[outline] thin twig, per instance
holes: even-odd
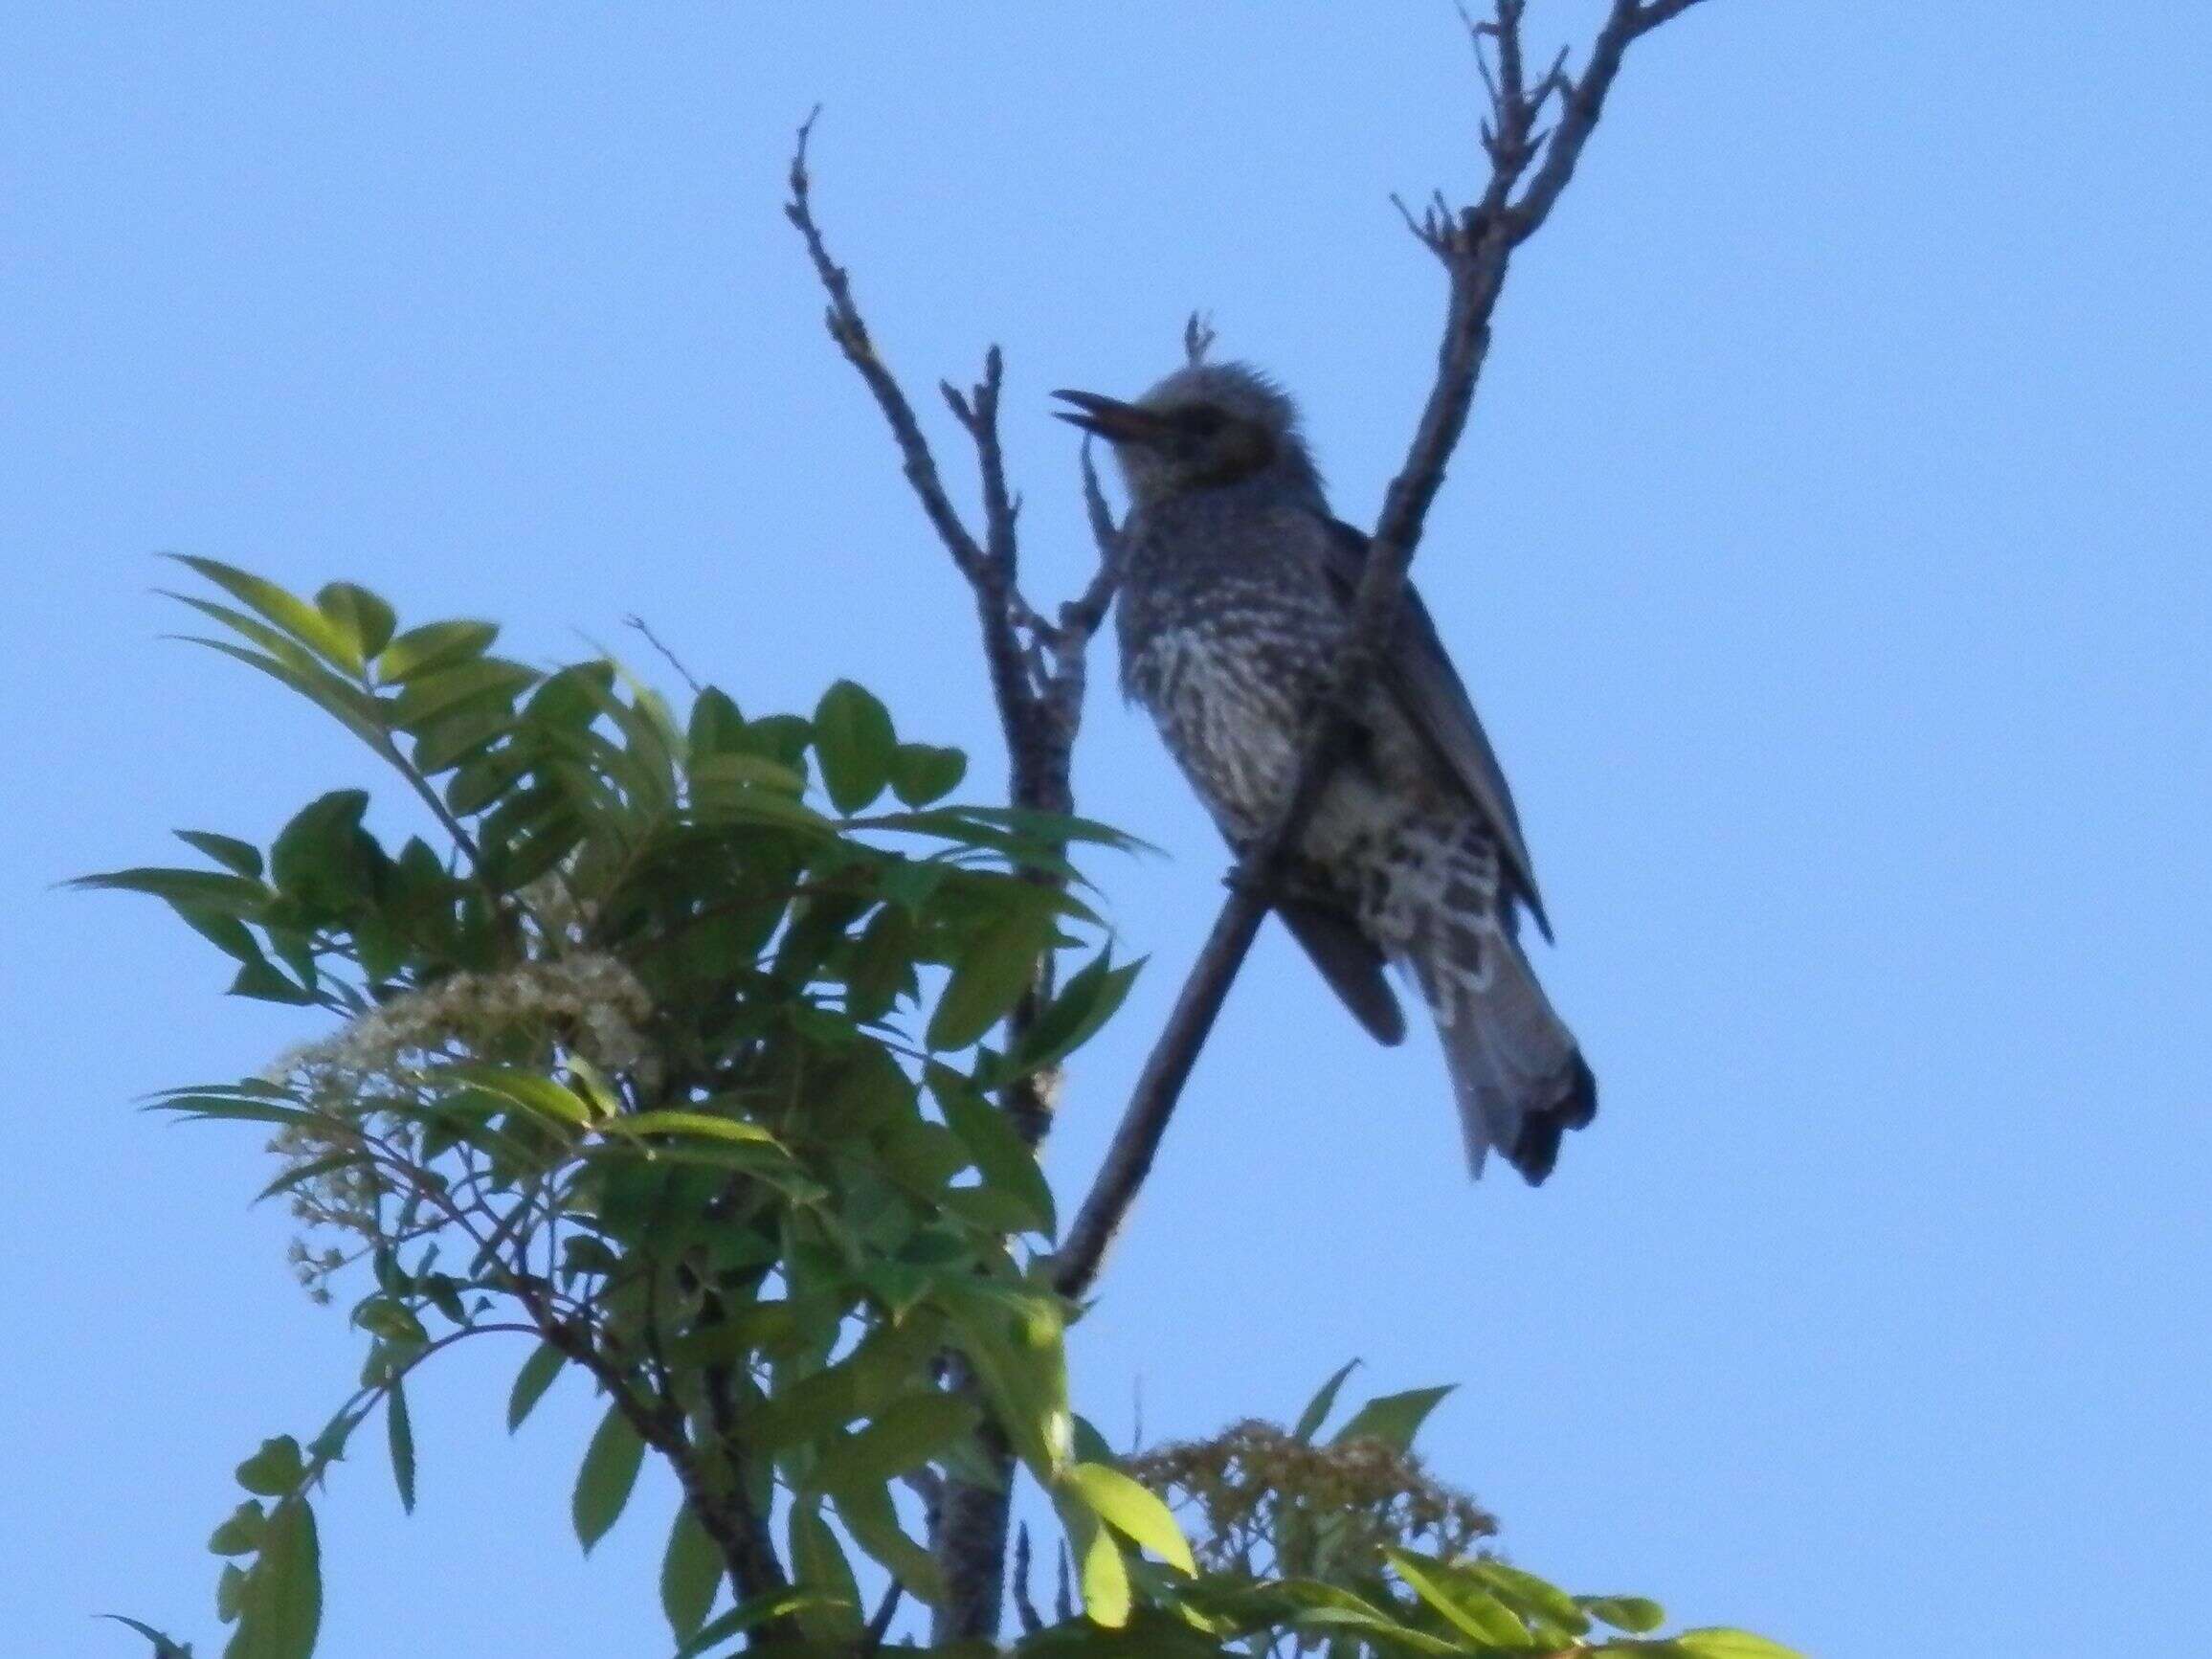
[[[1183,336],[1184,348],[1187,363],[1194,367],[1200,365],[1218,337],[1206,313],[1194,311],[1186,321]]]
[[[639,633],[645,639],[670,665],[686,684],[695,695],[703,691],[702,684],[688,669],[676,653],[661,640],[642,616],[633,614],[624,618],[625,625]]]
[[[905,478],[938,537],[974,595],[994,698],[1017,767],[1022,766],[1026,732],[1020,713],[1035,698],[1025,656],[1007,601],[1013,588],[1015,526],[1001,477],[998,496],[1006,511],[992,513],[983,543],[977,540],[950,503],[933,454],[902,387],[880,356],[852,294],[849,275],[831,256],[813,212],[807,152],[818,107],[799,127],[789,172],[790,196],[785,213],[799,234],[830,303],[824,320],[829,334],[873,395],[900,450]],[[994,347],[987,358],[985,385],[990,386],[991,455],[996,454],[994,370],[998,355]],[[962,417],[983,422],[985,413],[977,408]],[[994,462],[984,457],[987,474]]]
[[[1479,60],[1486,42],[1496,50],[1497,69],[1483,65],[1492,108],[1486,146],[1491,172],[1478,206],[1455,214],[1440,196],[1418,224],[1400,201],[1409,228],[1447,267],[1449,290],[1438,368],[1404,463],[1388,488],[1333,672],[1315,702],[1295,785],[1266,831],[1241,850],[1227,899],[1142,1070],[1115,1136],[1055,1261],[1055,1288],[1073,1300],[1085,1296],[1149,1174],[1176,1104],[1270,905],[1283,863],[1319,801],[1351,730],[1353,711],[1401,611],[1407,572],[1448,462],[1463,434],[1490,338],[1490,325],[1514,249],[1543,224],[1574,171],[1628,44],[1698,0],[1614,0],[1581,76],[1570,81],[1559,59],[1533,87],[1527,82],[1520,30],[1525,0],[1495,0],[1491,18],[1473,24]],[[1561,116],[1548,138],[1534,131],[1540,106],[1557,96]]]
[[[873,1654],[881,1649],[905,1593],[905,1585],[894,1578],[865,1627],[860,1650],[864,1655]]]
[[[1120,583],[1123,560],[1123,538],[1103,490],[1094,460],[1091,439],[1086,434],[1081,449],[1081,476],[1087,519],[1099,555],[1098,569],[1080,597],[1061,609],[1060,631],[1087,639],[1101,624]]]
[[[975,450],[983,530],[978,534],[952,504],[912,406],[880,353],[853,297],[849,274],[832,258],[813,210],[807,147],[818,110],[800,125],[790,168],[787,215],[799,233],[829,302],[826,322],[832,338],[864,382],[890,427],[910,488],[974,599],[992,689],[1009,756],[1011,802],[1017,806],[1059,814],[1072,812],[1071,756],[1082,715],[1087,646],[1111,598],[1116,571],[1102,539],[1102,572],[1053,625],[1019,592],[1017,532],[1021,500],[1008,485],[998,424],[1005,361],[996,345],[987,350],[981,377],[968,392],[941,382],[943,400]],[[931,1544],[947,1584],[933,1623],[935,1642],[995,1637],[1000,1623],[1013,1459],[1002,1431],[987,1421],[981,1441],[994,1479],[973,1482],[948,1474],[931,1504]],[[1023,1077],[1001,1091],[1000,1105],[1025,1144],[1037,1148],[1049,1132],[1061,1076],[1057,1066]],[[1049,950],[1039,956],[1028,991],[1009,1020],[1010,1050],[1051,1000],[1054,959]],[[956,1356],[947,1366],[948,1387],[972,1395],[977,1391]]]
[[[1037,1635],[1044,1625],[1030,1596],[1030,1580],[1033,1564],[1032,1541],[1027,1523],[1022,1523],[1017,1531],[1011,1575],[1012,1594],[1018,1621],[1024,1635]]]

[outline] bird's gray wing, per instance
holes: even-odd
[[[1497,836],[1513,885],[1548,942],[1552,934],[1509,789],[1469,697],[1417,591],[1409,584],[1396,639],[1380,669],[1385,684],[1461,782]],[[1367,563],[1369,538],[1352,526],[1329,520],[1325,566],[1330,582],[1349,607]]]

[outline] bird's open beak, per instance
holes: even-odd
[[[1076,412],[1054,411],[1057,417],[1114,443],[1158,444],[1171,433],[1170,423],[1151,410],[1094,393],[1069,390],[1058,390],[1052,395],[1076,406]]]

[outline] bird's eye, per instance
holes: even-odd
[[[1209,404],[1194,404],[1180,411],[1177,416],[1177,423],[1185,432],[1197,437],[1210,437],[1219,432],[1225,424],[1227,417],[1218,407]]]

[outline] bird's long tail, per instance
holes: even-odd
[[[1553,1170],[1563,1132],[1589,1125],[1597,1110],[1597,1083],[1569,1029],[1553,1009],[1517,940],[1494,925],[1448,928],[1409,960],[1436,1020],[1452,1080],[1471,1175],[1481,1176],[1487,1152],[1496,1147],[1531,1185],[1541,1183]]]

